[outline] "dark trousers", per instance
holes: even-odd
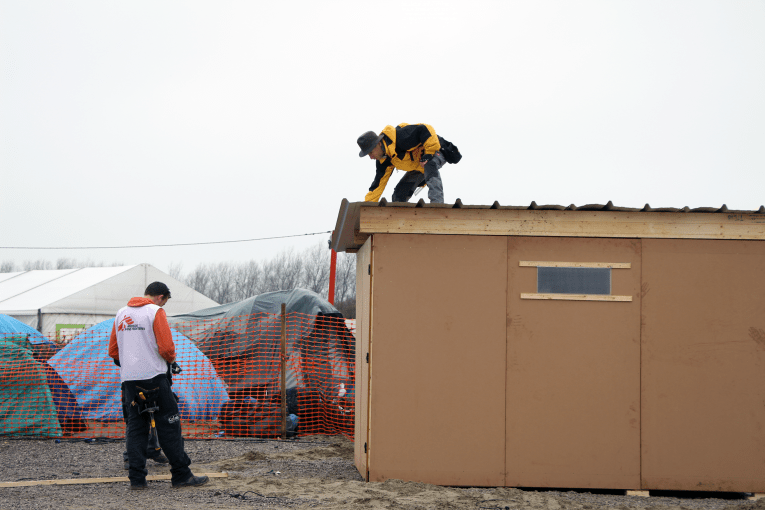
[[[125,396],[124,383],[122,383],[121,388],[121,392],[123,416],[124,423],[127,425],[128,419],[128,409],[130,402],[126,402]],[[149,459],[153,459],[160,456],[162,454],[161,449],[157,450],[147,445],[146,456]],[[129,461],[128,453],[127,450],[123,452],[123,461],[128,464]]]
[[[184,481],[193,474],[189,468],[191,461],[185,452],[178,407],[166,375],[162,374],[148,380],[124,381],[124,394],[127,410],[126,443],[129,462],[129,470],[128,474],[131,484],[143,484],[148,472],[146,468],[146,455],[150,426],[150,418],[149,413],[140,414],[138,405],[132,405],[136,400],[138,391],[159,389],[157,398],[158,410],[153,413],[160,446],[169,460],[171,468],[171,480],[173,484]]]
[[[416,171],[410,171],[406,172],[394,189],[392,197],[392,202],[408,202],[412,196],[416,188],[426,183],[428,187],[428,197],[431,203],[444,203],[443,186],[439,170],[446,162],[441,153],[437,151],[432,159],[425,165],[424,173]]]

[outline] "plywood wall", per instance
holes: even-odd
[[[692,490],[765,492],[765,243],[757,241],[684,240],[374,234],[358,254],[358,308],[356,466],[373,482],[393,478],[446,485]],[[520,262],[543,261],[621,264],[611,271],[612,294],[630,298],[623,301],[530,300],[520,294],[536,292],[536,268]]]
[[[370,481],[393,478],[449,485],[476,485],[495,486],[504,484],[505,305],[507,256],[505,238],[450,236],[374,235],[372,272],[374,284],[371,355],[373,376],[371,391],[370,452]]]
[[[635,488],[640,487],[640,253],[640,240],[536,238],[508,237],[507,362],[507,485],[536,487]],[[521,293],[536,293],[537,273],[536,267],[520,267],[520,261],[533,261],[628,264],[629,268],[611,270],[612,294],[632,297],[632,301],[615,302],[603,301],[521,300]]]
[[[642,445],[641,450],[643,486],[653,489],[710,490],[764,492],[765,486],[765,243],[752,241],[670,240],[643,240],[643,248],[642,403]]]
[[[371,277],[369,269],[371,262],[371,246],[373,240],[370,236],[357,254],[356,277],[357,318],[356,323],[356,358],[355,371],[356,375],[355,388],[354,455],[355,465],[364,478],[367,478],[368,452],[366,446],[368,442],[369,422],[368,418],[369,408],[369,370],[370,366],[367,360],[370,343],[371,291]]]

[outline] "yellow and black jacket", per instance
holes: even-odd
[[[387,126],[382,130],[383,139],[384,157],[376,161],[376,173],[375,178],[365,197],[365,201],[378,202],[383,193],[394,168],[405,171],[416,171],[424,173],[423,169],[420,165],[421,160],[429,160],[440,148],[440,143],[435,131],[432,126],[425,124],[404,124],[396,126]]]

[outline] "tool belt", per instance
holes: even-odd
[[[132,403],[132,405],[137,406],[140,414],[147,413],[152,413],[158,411],[159,409],[158,401],[160,389],[159,387],[148,390],[136,385],[137,394],[135,399]]]

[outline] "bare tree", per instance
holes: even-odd
[[[39,259],[35,261],[28,260],[23,263],[23,267],[25,271],[36,270],[49,270],[53,269],[53,265],[49,260]]]
[[[184,283],[203,295],[210,297],[210,282],[211,272],[207,265],[203,264],[199,264],[186,278]]]
[[[17,271],[17,267],[14,261],[5,260],[0,263],[0,273],[6,273],[15,272]]]
[[[210,277],[209,297],[218,303],[222,304],[234,301],[234,295],[235,285],[234,281],[235,273],[233,264],[225,262],[221,262],[214,266],[211,266]]]
[[[351,299],[355,300],[356,288],[356,258],[355,254],[339,253],[337,258],[336,271],[335,297],[337,302],[342,302]]]
[[[242,300],[260,294],[263,283],[263,274],[260,265],[254,260],[237,265],[235,269],[234,277],[235,293],[234,291],[235,300]]]
[[[279,290],[290,290],[296,288],[301,281],[303,269],[303,262],[301,257],[295,254],[294,249],[289,249],[279,253],[272,259],[264,264],[263,268],[264,276],[264,284],[263,291],[267,292]]]
[[[327,295],[329,284],[330,262],[330,251],[322,241],[321,243],[307,249],[303,253],[303,276],[302,287],[312,291],[323,296]]]
[[[183,267],[183,262],[171,262],[168,267],[168,274],[175,279],[179,281],[183,282],[183,275],[182,271]]]
[[[78,267],[83,267],[77,265],[77,260],[70,258],[59,258],[56,262],[56,269],[70,269]]]
[[[96,262],[91,259],[86,259],[85,262],[81,263],[76,263],[78,264],[74,267],[105,267],[106,263],[104,261],[100,261]],[[115,264],[110,264],[113,265]]]

